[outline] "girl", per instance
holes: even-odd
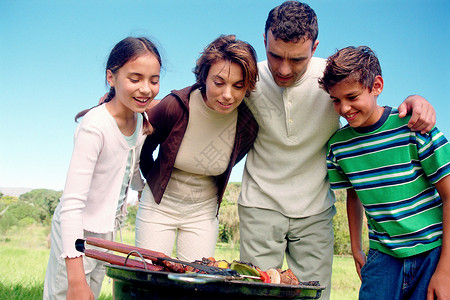
[[[252,146],[258,130],[255,119],[243,102],[244,97],[254,89],[258,77],[256,54],[252,46],[245,42],[238,40],[232,35],[219,37],[206,47],[198,60],[195,68],[196,84],[177,91],[173,91],[149,112],[150,120],[156,132],[147,138],[141,154],[141,170],[149,184],[145,186],[139,205],[136,221],[136,245],[171,255],[175,240],[177,245],[177,257],[190,261],[213,256],[218,233],[218,210],[233,166],[241,160]],[[152,153],[159,146],[159,157],[154,162]]]
[[[145,38],[136,38],[128,37],[118,43],[111,51],[106,68],[106,79],[111,89],[104,103],[90,110],[80,112],[75,119],[84,116],[75,133],[74,148],[63,194],[54,214],[51,233],[51,249],[44,287],[44,299],[91,299],[98,298],[105,273],[103,263],[94,259],[87,258],[75,249],[75,242],[77,238],[92,236],[113,240],[115,230],[126,213],[126,198],[127,190],[130,185],[137,190],[142,190],[143,182],[138,169],[139,154],[146,135],[154,130],[143,113],[159,91],[161,60],[158,50],[152,42]]]

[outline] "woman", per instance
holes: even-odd
[[[136,245],[171,255],[175,240],[177,245],[177,258],[190,261],[213,256],[218,233],[218,210],[233,166],[241,160],[252,146],[258,130],[258,126],[253,116],[243,102],[244,97],[249,95],[254,88],[257,80],[257,59],[255,51],[248,43],[238,40],[232,35],[219,37],[206,47],[198,60],[194,69],[197,83],[181,90],[173,91],[148,112],[150,121],[155,130],[153,134],[147,137],[141,153],[141,170],[147,181],[139,205],[136,221]],[[152,153],[159,145],[159,153],[157,159],[153,159]]]

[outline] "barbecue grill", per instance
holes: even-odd
[[[114,279],[114,293],[115,299],[156,299],[167,300],[171,299],[184,300],[239,300],[243,299],[254,300],[283,299],[319,299],[322,291],[324,287],[302,283],[298,285],[275,284],[258,282],[252,282],[237,280],[227,280],[226,276],[214,275],[206,276],[202,274],[198,277],[175,273],[160,271],[153,271],[121,266],[106,264],[106,275]]]
[[[114,297],[121,300],[134,299],[155,299],[166,300],[170,299],[185,300],[226,300],[230,299],[237,300],[244,299],[257,300],[280,299],[319,299],[324,288],[316,282],[302,282],[298,285],[276,284],[253,281],[245,281],[256,276],[243,275],[234,270],[204,265],[194,262],[179,261],[164,254],[150,250],[92,237],[89,237],[84,240],[79,238],[76,242],[76,248],[87,256],[107,262],[106,267],[106,275],[114,279]],[[85,243],[98,247],[129,255],[125,257],[93,249],[85,249]],[[185,266],[189,266],[198,271],[185,273]],[[129,256],[140,257],[140,260],[133,259]]]

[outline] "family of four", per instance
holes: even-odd
[[[218,216],[221,202],[233,166],[246,156],[246,160],[238,204],[240,227],[240,260],[251,262],[262,269],[281,268],[284,257],[295,275],[302,281],[318,280],[325,288],[321,298],[330,298],[334,238],[332,220],[336,211],[333,189],[347,189],[347,206],[353,256],[362,282],[360,299],[450,299],[449,203],[450,189],[450,145],[435,126],[435,112],[429,103],[420,96],[409,96],[398,108],[376,105],[384,84],[378,59],[372,50],[365,46],[343,48],[326,60],[312,56],[319,45],[317,15],[307,4],[288,0],[270,11],[265,25],[264,40],[267,60],[258,63],[256,53],[252,46],[232,35],[220,36],[204,48],[194,67],[196,82],[192,85],[172,92],[160,101],[151,102],[159,92],[161,57],[155,45],[146,38],[125,38],[112,49],[106,67],[106,78],[111,89],[103,103],[76,116],[83,118],[76,130],[74,148],[64,191],[52,221],[51,250],[44,287],[44,299],[98,299],[105,272],[102,262],[84,257],[75,248],[75,239],[91,236],[112,240],[126,213],[126,198],[129,187],[142,192],[136,219],[136,245],[171,255],[175,242],[178,257],[189,261],[213,256],[218,233]],[[364,210],[368,220],[370,249],[367,258],[361,247],[361,230]],[[340,129],[339,117],[343,118],[349,123]],[[160,151],[154,160],[153,153],[158,147]]]

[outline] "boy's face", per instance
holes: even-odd
[[[315,41],[314,46],[311,39],[304,40],[302,39],[296,42],[285,42],[280,39],[275,39],[270,29],[266,35],[264,35],[264,40],[268,64],[269,69],[276,84],[281,87],[289,87],[295,84],[303,75],[306,71],[309,63],[316,49],[319,42]]]
[[[352,79],[345,79],[329,89],[330,98],[332,99],[335,111],[344,118],[345,118],[351,127],[366,127],[374,124],[381,118],[384,108],[377,105],[377,97],[381,92],[383,88],[383,80],[381,76],[376,76],[373,87],[371,91]]]

